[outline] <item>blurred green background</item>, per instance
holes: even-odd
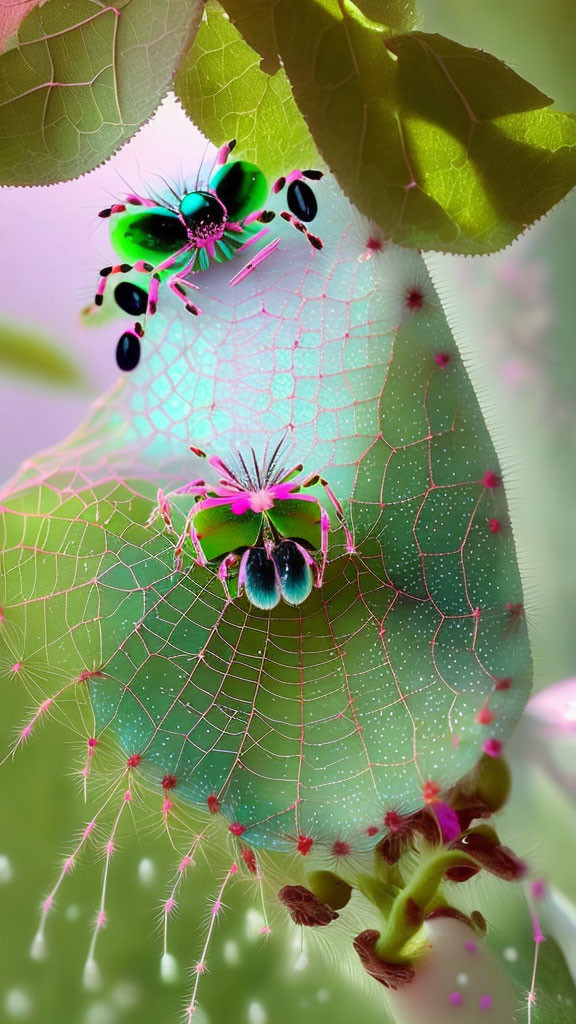
[[[498,256],[471,259],[434,257],[430,262],[477,387],[505,468],[532,629],[538,689],[576,673],[576,538],[573,524],[576,493],[576,367],[574,313],[576,197],[572,197],[515,245]],[[42,897],[49,891],[72,834],[87,820],[76,773],[79,753],[72,732],[52,722],[26,751],[0,770],[0,1021],[29,1020],[43,1024],[164,1024],[177,1019],[189,981],[183,971],[179,984],[169,989],[159,983],[159,909],[178,857],[146,815],[121,836],[110,888],[110,926],[101,937],[98,957],[104,978],[102,990],[92,993],[82,989],[82,971],[103,868],[102,858],[92,849],[68,881],[48,924],[49,958],[40,964],[27,957]],[[210,954],[210,969],[202,983],[198,1024],[282,1024],[295,1021],[344,1024],[360,1013],[366,1022],[387,1020],[381,992],[367,985],[359,991],[348,982],[341,965],[314,948],[302,950],[275,913],[272,937],[266,942],[255,933],[256,892],[236,886],[225,899],[229,907]],[[469,4],[459,0],[422,0],[425,28],[496,53],[566,109],[573,108],[576,76],[573,54],[575,20],[573,0],[507,0]],[[504,828],[509,841],[574,898],[576,890],[569,849],[576,849],[575,814],[564,796],[542,774],[520,772]],[[3,394],[13,399],[9,419],[4,405],[2,469],[7,477],[23,452],[17,442],[28,420],[46,419],[49,440],[51,412],[69,401],[72,424],[87,401],[87,389],[69,399],[15,374],[5,377]],[[182,964],[191,965],[199,954],[215,884],[211,871],[200,864],[185,888],[172,949]],[[482,909],[493,926],[496,947],[515,939],[528,967],[530,950],[521,934],[506,932],[507,907],[521,904],[507,902],[500,886],[485,885]],[[3,689],[0,722],[0,750],[6,751],[26,710],[16,683]],[[48,332],[58,333],[48,311],[41,316]],[[95,379],[89,363],[75,352],[89,380]],[[516,757],[523,756],[520,735]],[[87,268],[93,260],[82,252]]]

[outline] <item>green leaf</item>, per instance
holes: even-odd
[[[547,937],[545,942],[540,946],[536,979],[536,1000],[531,1006],[530,1015],[525,999],[522,999],[518,1012],[518,1020],[520,1024],[573,1024],[576,1011],[576,988],[561,949],[552,937]]]
[[[576,181],[576,123],[573,116],[547,109],[552,101],[493,56],[435,35],[419,32],[392,36],[387,26],[369,19],[376,5],[363,2],[362,10],[350,0],[278,0],[274,12],[279,51],[296,97],[322,156],[333,170],[346,194],[397,243],[418,248],[471,254],[499,250],[564,197]]]
[[[96,723],[94,735],[114,736],[125,753],[147,751],[142,769],[159,789],[163,774],[178,774],[178,798],[205,808],[208,795],[219,794],[224,814],[246,827],[246,842],[291,850],[299,834],[312,836],[327,851],[338,836],[360,849],[376,834],[388,809],[420,807],[427,779],[445,789],[471,768],[488,742],[493,753],[512,730],[528,694],[531,671],[521,585],[499,466],[476,398],[420,254],[381,243],[369,222],[354,213],[329,174],[313,186],[319,209],[313,225],[325,245],[311,253],[306,238],[277,216],[278,259],[267,259],[246,286],[230,289],[230,271],[205,275],[211,289],[197,344],[183,346],[181,303],[166,287],[156,316],[148,321],[139,369],[95,409],[89,422],[57,450],[31,460],[3,503],[0,532],[5,552],[0,595],[5,621],[18,639],[0,665],[24,664],[32,679],[75,678],[88,667],[104,673],[89,684]],[[174,572],[175,549],[191,506],[191,494],[169,493],[173,534],[159,518],[149,527],[159,485],[166,494],[211,469],[187,448],[198,443],[212,456],[253,443],[258,453],[291,424],[286,468],[301,462],[304,473],[325,476],[354,535],[355,554],[350,554],[333,515],[324,583],[296,607],[283,602],[270,614],[251,606],[245,596],[229,600],[214,567],[195,566],[191,545],[184,550],[183,572]],[[313,494],[331,510],[321,486]]]
[[[200,27],[193,45],[184,58],[175,81],[175,90],[187,113],[208,137],[219,145],[235,137],[238,141],[238,153],[257,164],[267,175],[275,176],[285,169],[319,162],[316,148],[292,95],[290,85],[283,68],[271,75],[261,70],[259,55],[246,42],[218,5],[210,2],[206,10],[207,17]]]
[[[268,0],[223,0],[222,5],[229,17],[250,47],[259,53],[262,59],[261,64],[262,70],[272,74],[280,69],[274,22],[274,13],[273,4]]]
[[[262,69],[270,73],[279,69],[280,65],[274,19],[274,0],[223,0],[222,5],[248,44],[262,56]],[[360,0],[358,7],[367,18],[383,18],[389,28],[395,32],[403,32],[411,29],[416,19],[416,7],[413,0],[383,0],[364,0]]]
[[[107,159],[150,117],[169,88],[176,65],[200,19],[203,0],[114,0],[76,0],[72,3],[51,0],[31,10],[20,26],[16,45],[0,56],[0,183],[14,185],[47,184],[76,177]]]
[[[0,367],[2,371],[29,377],[46,383],[63,387],[72,387],[83,383],[83,376],[78,366],[70,357],[51,342],[36,336],[32,331],[0,322]]]

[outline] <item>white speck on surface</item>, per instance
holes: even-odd
[[[162,955],[160,963],[160,976],[162,981],[167,984],[172,984],[178,979],[179,973],[178,964],[176,959],[172,954],[166,953]]]
[[[90,1005],[87,1010],[84,1017],[84,1024],[115,1024],[118,1018],[117,1014],[113,1007],[108,1003],[101,1000]]]
[[[231,966],[236,966],[240,961],[240,950],[237,942],[233,940],[228,940],[224,943],[223,950],[223,957],[227,964]]]
[[[141,859],[138,865],[137,872],[138,880],[142,886],[147,887],[151,886],[155,881],[157,874],[156,866],[151,858],[146,857]]]
[[[267,1024],[268,1016],[263,1006],[257,1002],[252,1002],[249,1006],[247,1015],[249,1024]]]
[[[83,976],[83,981],[84,987],[88,990],[95,990],[101,987],[102,981],[100,971],[97,962],[92,959],[88,959],[84,967]]]
[[[511,962],[517,962],[519,954],[517,950],[513,947],[508,946],[503,951],[503,956],[506,961]]]
[[[297,959],[294,965],[294,971],[297,972],[302,971],[308,966],[309,960],[305,952],[302,952]]]
[[[464,986],[468,984],[469,980],[469,976],[465,973],[462,972],[457,975],[456,981],[459,986]]]
[[[47,955],[47,947],[43,932],[38,932],[33,939],[30,949],[30,958],[39,962],[45,960]]]
[[[30,996],[25,989],[13,988],[6,993],[4,1000],[4,1008],[7,1015],[10,1018],[21,1020],[30,1018],[33,1010],[33,1004]]]
[[[260,938],[265,927],[266,923],[261,913],[251,907],[246,913],[245,926],[245,933],[248,940],[253,942]]]
[[[9,859],[6,855],[0,855],[0,883],[5,884],[11,882],[13,878],[13,870],[12,865]]]
[[[113,1003],[122,1010],[127,1010],[132,1009],[140,1003],[142,998],[142,989],[136,982],[130,979],[126,979],[117,983],[113,989],[111,995]]]

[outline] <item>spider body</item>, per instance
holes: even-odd
[[[135,353],[145,332],[146,317],[156,314],[160,283],[165,279],[169,288],[184,304],[187,311],[196,316],[202,313],[200,306],[192,299],[190,290],[199,291],[199,286],[189,277],[208,270],[213,263],[222,264],[263,240],[270,230],[267,225],[275,218],[275,212],[263,208],[271,192],[275,194],[287,185],[286,198],[290,211],[281,211],[281,216],[301,232],[315,249],[323,248],[320,239],[309,231],[305,223],[315,219],[318,203],[305,178],[316,181],[323,176],[319,171],[294,171],[270,188],[263,172],[254,164],[244,160],[227,161],[236,143],[231,141],[218,152],[215,171],[206,186],[178,195],[173,191],[174,203],[165,205],[146,197],[133,194],[101,212],[100,216],[110,220],[110,238],[120,263],[102,268],[94,302],[96,307],[101,307],[109,279],[114,275],[134,270],[150,276],[148,292],[138,288],[146,301],[130,299],[127,288],[117,301],[121,308],[138,318],[132,331],[125,331],[123,344],[117,347],[117,363],[123,371],[134,369],[139,360],[122,358],[122,354],[129,346]],[[277,250],[279,238],[274,238],[263,246],[230,281],[231,286],[237,285]]]
[[[330,518],[317,498],[301,491],[317,483],[322,485],[345,532],[348,552],[354,550],[352,537],[344,520],[341,506],[326,481],[316,475],[298,481],[303,466],[297,465],[287,472],[278,465],[279,444],[270,458],[259,465],[252,449],[250,463],[240,453],[238,467],[231,468],[216,455],[208,461],[222,476],[217,486],[198,479],[180,489],[180,493],[193,494],[197,500],[187,516],[185,527],[176,544],[175,553],[177,567],[182,568],[182,553],[187,540],[192,543],[198,565],[218,564],[218,576],[226,587],[230,571],[237,571],[237,594],[244,592],[252,604],[263,610],[272,610],[282,598],[289,605],[299,605],[308,597],[314,585],[321,587],[327,559]],[[160,514],[171,530],[172,525],[169,499],[159,490],[158,503],[153,518]],[[313,557],[320,552],[320,566]],[[205,454],[194,448],[196,454]]]

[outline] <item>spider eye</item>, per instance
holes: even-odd
[[[141,353],[140,341],[137,335],[133,332],[125,332],[119,339],[116,350],[116,361],[119,369],[125,372],[129,372],[135,369],[139,362]]]
[[[223,166],[217,172],[211,180],[210,185],[226,208],[230,220],[240,220],[263,206],[267,198],[269,190],[267,181],[264,175],[257,166],[249,162],[240,160]]]
[[[146,313],[147,303],[147,294],[145,290],[129,281],[122,281],[116,287],[114,291],[114,299],[118,306],[125,312],[133,316],[138,316]]]
[[[287,192],[287,201],[289,209],[301,222],[311,222],[315,218],[318,211],[318,206],[316,198],[311,187],[301,180],[295,180],[290,183]]]

